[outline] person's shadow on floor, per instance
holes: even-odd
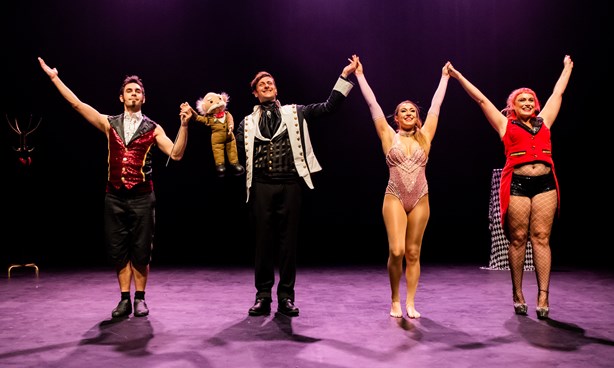
[[[579,350],[582,346],[595,343],[610,346],[614,346],[614,341],[602,338],[587,336],[585,330],[577,325],[551,319],[547,319],[542,321],[536,320],[526,317],[518,317],[519,322],[516,327],[521,336],[532,345],[553,350],[570,351]]]
[[[209,344],[221,346],[233,341],[292,341],[306,343],[311,343],[320,341],[320,339],[296,334],[293,332],[292,323],[292,318],[276,312],[273,316],[266,316],[248,317],[227,328],[208,340]]]
[[[299,357],[306,345],[320,341],[321,339],[297,334],[293,331],[292,318],[276,312],[273,316],[249,316],[221,331],[207,340],[203,349],[214,355],[219,347],[226,355],[229,350],[234,352],[233,359],[240,361],[242,356],[248,356],[252,359],[257,359],[253,366],[278,366],[279,362],[285,362],[292,366],[307,366],[311,363]]]
[[[127,362],[131,359],[138,359],[138,366],[158,366],[166,364],[177,366],[184,364],[185,366],[210,367],[211,365],[207,358],[198,352],[190,350],[159,353],[153,353],[148,350],[148,345],[154,337],[154,331],[148,317],[136,317],[134,318],[122,318],[105,320],[96,325],[86,332],[84,338],[80,340],[75,350],[53,363],[53,367],[70,368],[81,368],[88,365],[84,362],[84,356],[87,361],[91,362],[91,366],[99,366],[100,362],[104,362],[104,366],[115,367],[127,366]],[[114,348],[110,351],[107,347]]]
[[[106,345],[115,346],[116,351],[122,352],[132,355],[143,355],[148,354],[147,349],[148,342],[154,337],[153,328],[148,318],[140,318],[134,318],[112,319],[103,321],[86,333],[85,337],[81,340],[80,345]]]

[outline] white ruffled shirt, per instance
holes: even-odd
[[[140,111],[132,114],[125,111],[124,118],[124,139],[127,144],[131,139],[143,120],[143,116]]]

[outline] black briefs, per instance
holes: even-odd
[[[527,197],[531,198],[536,195],[545,192],[556,189],[556,185],[552,171],[550,173],[537,176],[528,176],[513,174],[511,182],[510,195]]]

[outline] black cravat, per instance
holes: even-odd
[[[281,117],[279,111],[277,107],[276,101],[272,101],[261,104],[261,115],[259,123],[259,129],[262,135],[266,138],[272,138],[273,134],[277,131],[281,122]]]

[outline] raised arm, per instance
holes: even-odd
[[[52,68],[47,65],[42,58],[38,57],[39,64],[43,70],[49,77],[60,93],[70,104],[77,112],[81,114],[84,118],[98,129],[102,131],[107,135],[110,127],[110,125],[107,116],[100,113],[95,109],[89,105],[83,102],[63,83],[59,77],[59,74],[56,68]]]
[[[356,77],[363,96],[369,108],[376,131],[382,143],[382,147],[385,153],[387,152],[392,142],[395,133],[393,128],[388,123],[383,111],[378,103],[374,94],[365,77],[362,63],[360,61],[358,56],[353,55],[352,59],[357,63],[357,67],[354,73]]]
[[[433,96],[429,110],[428,109],[426,120],[422,131],[428,138],[431,142],[435,134],[437,128],[440,109],[443,102],[445,96],[450,75],[448,69],[450,62],[447,62],[443,67],[441,77],[437,88]]]
[[[184,109],[182,103],[180,111],[180,117],[181,125],[174,142],[168,137],[160,125],[156,126],[156,142],[160,150],[172,159],[176,161],[181,160],[184,154],[187,145],[188,135],[188,125],[191,118],[191,112]]]
[[[347,60],[350,62],[347,66],[346,65],[343,69],[341,75],[344,79],[347,79],[350,74],[355,73],[356,70],[358,66],[358,60],[357,58],[354,54],[353,57]]]
[[[564,66],[560,76],[555,85],[551,95],[539,114],[539,116],[543,118],[544,123],[550,128],[554,122],[560,110],[563,94],[567,86],[573,67],[573,62],[569,55],[565,55],[563,62]]]
[[[464,77],[459,71],[455,69],[451,63],[448,66],[448,71],[450,76],[458,80],[463,88],[473,100],[477,102],[489,122],[499,135],[501,138],[505,133],[507,123],[507,119],[505,115],[493,105],[491,101],[475,86]]]

